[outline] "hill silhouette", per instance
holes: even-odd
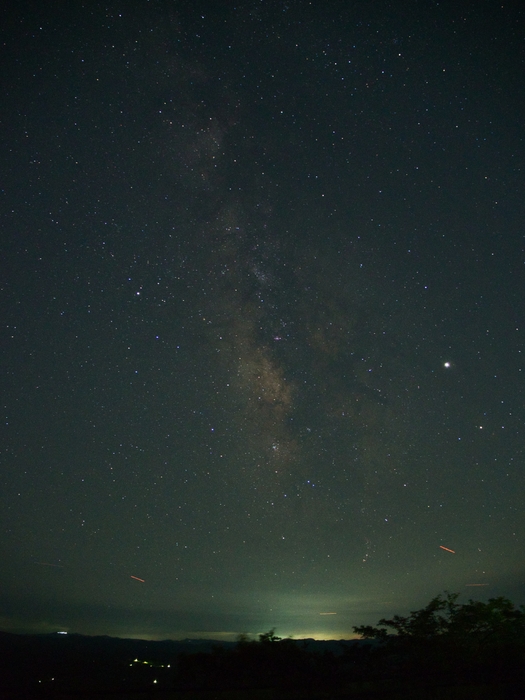
[[[274,700],[344,698],[411,699],[452,698],[525,698],[525,609],[516,607],[506,598],[494,598],[485,603],[470,600],[466,605],[457,603],[458,595],[445,592],[409,615],[380,620],[379,625],[353,628],[363,638],[359,640],[329,641],[282,639],[272,629],[254,641],[241,634],[237,642],[218,642],[214,640],[151,641],[70,634],[22,635],[0,632],[0,698],[45,697],[90,699],[95,697],[148,698],[245,700],[256,697]]]
[[[0,697],[17,696],[24,693],[85,693],[111,692],[120,693],[128,690],[135,692],[173,688],[180,684],[177,679],[180,659],[189,659],[205,657],[220,653],[227,655],[237,648],[239,642],[225,642],[209,639],[195,639],[154,641],[74,634],[61,634],[57,633],[29,635],[0,632]],[[346,646],[356,642],[346,641],[304,639],[293,643],[317,654],[342,655]]]

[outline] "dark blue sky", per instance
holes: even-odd
[[[0,628],[19,631],[69,631],[139,637],[224,637],[276,628],[280,635],[348,638],[353,627],[423,605],[444,589],[481,599],[501,595],[525,603],[524,516],[524,100],[523,10],[493,2],[290,2],[193,3],[145,2],[73,4],[61,9],[17,4],[2,27],[3,94],[1,112],[2,372]]]

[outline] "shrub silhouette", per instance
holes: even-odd
[[[231,652],[217,646],[210,654],[194,654],[180,657],[178,667],[178,681],[181,686],[197,689],[268,688],[301,688],[316,682],[321,666],[313,654],[307,651],[306,646],[291,639],[282,639],[276,635],[273,629],[266,633],[259,635],[258,641],[249,640],[244,634],[239,637],[236,647]]]
[[[457,604],[458,594],[446,592],[432,599],[426,607],[412,612],[406,618],[396,615],[391,619],[380,619],[378,627],[368,626],[354,627],[354,632],[365,638],[378,640],[398,671],[406,675],[441,674],[458,677],[465,676],[481,678],[492,681],[516,676],[525,659],[525,609],[516,607],[505,597],[492,598],[486,603],[471,600],[465,604]],[[389,634],[388,628],[394,630],[396,634]]]

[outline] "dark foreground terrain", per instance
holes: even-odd
[[[8,700],[16,698],[106,699],[209,700],[326,700],[340,698],[399,700],[525,700],[525,607],[516,607],[504,597],[458,604],[458,594],[445,593],[433,599],[426,607],[407,616],[380,620],[378,625],[353,628],[362,638],[354,641],[326,641],[281,639],[271,630],[254,641],[242,636],[234,643],[219,643],[208,640],[154,642],[63,634],[37,635],[17,635],[0,632],[0,698]]]
[[[18,698],[46,698],[91,700],[97,698],[108,700],[256,700],[354,698],[385,700],[417,699],[454,700],[525,698],[522,684],[517,678],[463,679],[452,677],[395,677],[388,667],[388,662],[377,645],[364,642],[328,642],[280,640],[272,636],[262,634],[262,641],[218,644],[212,641],[155,642],[75,635],[19,635],[0,632],[0,698],[7,700]]]

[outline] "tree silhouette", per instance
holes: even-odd
[[[265,643],[270,643],[277,642],[282,640],[282,638],[275,635],[275,628],[274,628],[265,633],[259,634],[259,642],[264,644]]]
[[[514,676],[525,659],[525,606],[518,607],[505,597],[491,598],[487,603],[470,600],[465,604],[457,603],[460,594],[445,592],[431,600],[429,604],[405,617],[396,615],[391,619],[379,619],[379,627],[369,626],[354,627],[354,631],[363,637],[380,641],[383,649],[390,653],[391,658],[397,659],[397,668],[408,674],[446,673],[450,675],[480,675],[489,679]],[[396,633],[389,633],[388,628]]]

